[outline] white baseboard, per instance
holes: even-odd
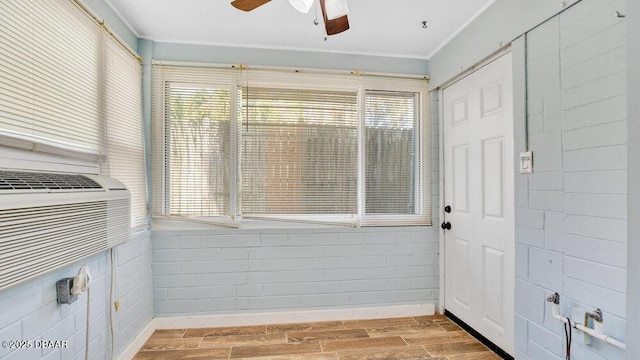
[[[383,307],[357,308],[333,309],[264,313],[225,314],[217,315],[157,318],[153,319],[145,328],[117,358],[119,360],[129,360],[133,358],[156,329],[176,329],[245,326],[274,324],[331,321],[387,318],[430,315],[435,314],[435,304],[418,304],[416,305],[403,305]]]
[[[383,307],[332,309],[262,313],[224,314],[216,315],[160,318],[154,318],[156,329],[174,329],[220,327],[243,326],[290,323],[312,322],[346,320],[386,318],[427,315],[432,315],[436,312],[434,304],[419,304],[415,305],[403,305]]]
[[[155,319],[152,319],[151,321],[117,358],[119,360],[131,360],[137,353],[142,347],[156,329]]]

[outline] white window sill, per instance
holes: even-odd
[[[420,217],[395,216],[379,217],[374,217],[360,220],[339,218],[332,218],[314,219],[299,217],[284,217],[280,218],[266,217],[247,217],[240,219],[233,219],[226,217],[211,217],[191,218],[172,216],[156,216],[153,216],[153,230],[194,230],[249,229],[255,230],[268,229],[297,229],[337,228],[352,227],[350,228],[364,227],[372,227],[431,226],[431,223]]]

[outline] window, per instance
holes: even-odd
[[[0,145],[17,147],[92,161],[106,159],[104,172],[120,180],[129,188],[132,198],[131,226],[136,227],[147,225],[145,171],[141,95],[141,69],[139,61],[101,24],[72,1],[1,1],[0,6],[0,115]]]
[[[365,213],[370,214],[414,214],[416,207],[416,181],[419,180],[417,157],[416,129],[418,121],[419,98],[418,93],[407,92],[367,91],[365,97],[365,165],[366,173],[365,188],[366,194]]]
[[[331,91],[261,88],[244,88],[243,90],[242,104],[246,107],[242,112],[242,125],[241,129],[242,147],[240,169],[242,214],[247,215],[357,214],[357,91]]]
[[[230,129],[230,90],[219,88],[167,83],[166,88],[166,98],[169,102],[165,106],[167,114],[165,119],[166,139],[166,165],[169,170],[166,174],[168,197],[167,203],[168,213],[186,216],[218,216],[230,214],[230,162],[231,158]]]
[[[428,200],[426,161],[429,157],[425,124],[426,84],[419,80],[377,78],[372,81],[357,76],[294,74],[277,72],[185,67],[156,64],[154,68],[153,117],[154,161],[155,167],[154,214],[163,216],[249,218],[269,218],[363,225],[428,224],[430,219]]]
[[[108,174],[124,183],[131,195],[131,228],[138,228],[146,226],[148,222],[147,201],[147,193],[142,112],[141,67],[139,61],[135,58],[115,40],[109,38],[105,50],[104,97],[106,133],[106,147]]]
[[[3,135],[95,154],[99,154],[103,147],[100,100],[101,96],[98,74],[101,68],[100,49],[103,34],[101,28],[71,1],[1,1],[0,6],[0,64],[0,130]]]

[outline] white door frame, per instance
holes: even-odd
[[[468,68],[444,83],[437,88],[439,105],[438,103],[439,143],[439,220],[432,226],[438,226],[439,236],[439,286],[438,313],[444,314],[445,310],[445,279],[444,275],[445,271],[445,255],[444,230],[440,228],[440,224],[444,218],[445,214],[444,209],[445,205],[444,192],[444,183],[445,179],[444,172],[444,116],[443,93],[446,88],[496,60],[512,50],[510,43],[482,60],[476,64]]]

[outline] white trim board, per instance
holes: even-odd
[[[155,319],[152,319],[151,321],[125,349],[122,353],[118,355],[116,359],[121,360],[128,360],[132,359],[143,346],[146,341],[147,341],[157,328],[156,329]]]
[[[275,324],[312,322],[369,319],[402,317],[428,315],[432,315],[436,312],[434,304],[419,304],[415,305],[404,305],[384,307],[360,308],[330,309],[265,313],[227,314],[200,316],[184,317],[154,318],[157,329],[174,329],[243,326]]]
[[[154,318],[116,359],[121,360],[131,360],[157,328],[163,330],[193,328],[224,327],[291,323],[371,319],[435,315],[435,304],[416,304],[414,305],[404,305],[381,307],[332,309],[263,313],[229,314],[198,316]]]
[[[438,312],[444,315],[445,309],[444,302],[445,292],[444,273],[445,275],[444,229],[441,228],[439,223],[444,219],[445,214],[444,209],[445,205],[444,192],[444,183],[445,179],[444,174],[444,138],[442,130],[444,127],[444,105],[441,100],[443,96],[443,89],[433,90],[437,92],[438,108],[438,127],[439,131],[438,142],[439,140],[438,151],[439,177],[439,192],[438,196],[439,200],[439,217],[438,222],[433,226],[438,226],[439,244],[438,265],[439,263],[439,285]]]

